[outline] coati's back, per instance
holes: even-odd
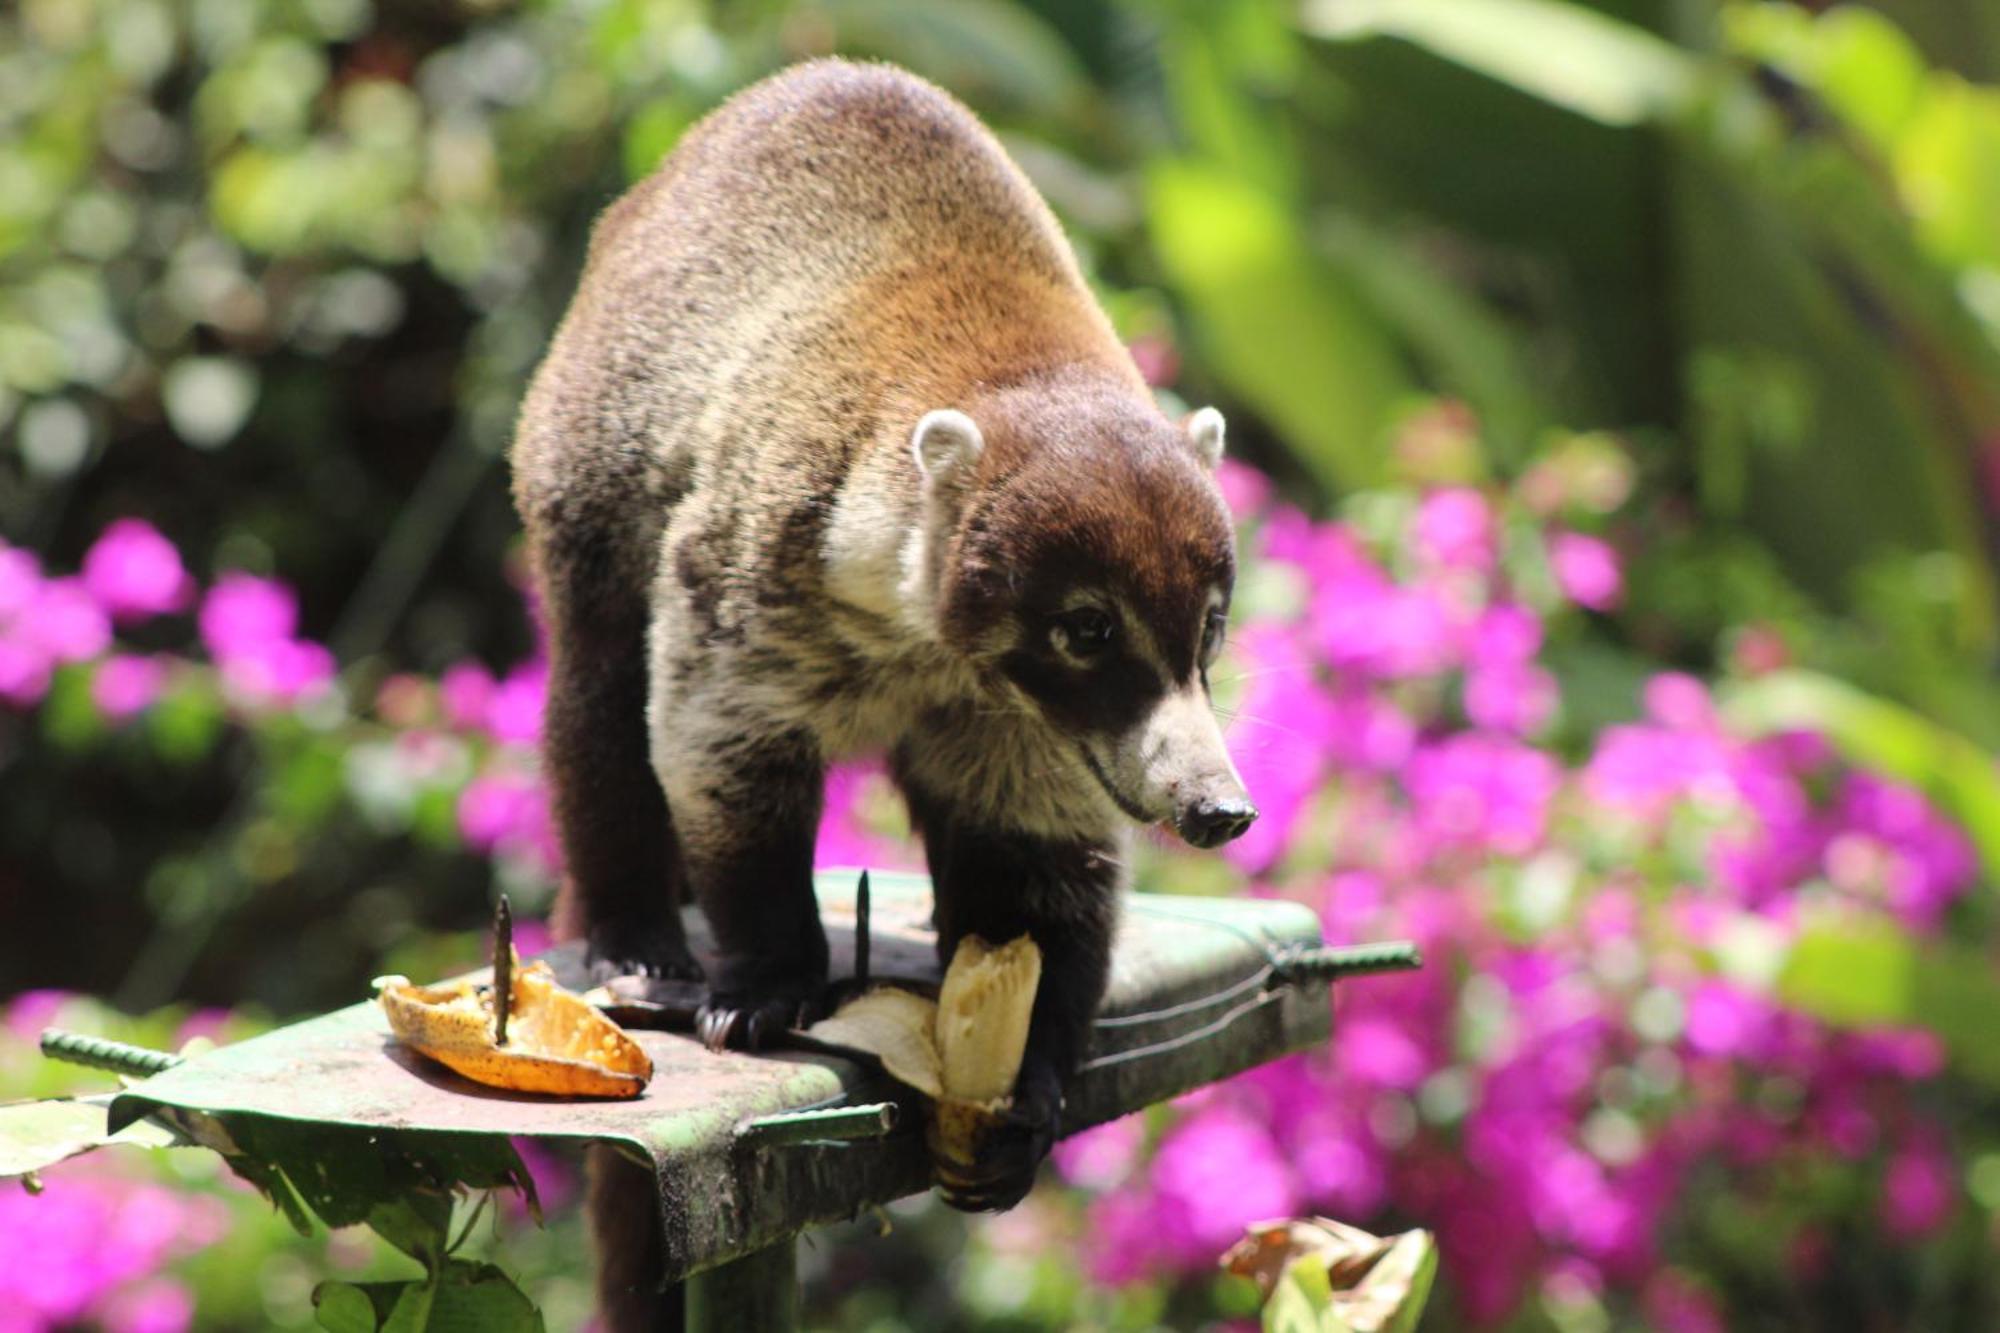
[[[1090,366],[1144,393],[1132,365],[1085,287],[1053,216],[990,134],[957,102],[925,81],[890,67],[826,60],[800,65],[735,97],[693,130],[658,171],[607,211],[596,229],[581,289],[532,388],[515,448],[516,471],[526,484],[557,471],[573,503],[590,477],[615,490],[593,498],[617,509],[643,495],[656,507],[725,469],[734,473],[776,453],[844,467],[867,445],[904,449],[910,420],[929,407],[962,400],[969,385],[1003,383],[1048,366]]]

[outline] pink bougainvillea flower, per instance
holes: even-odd
[[[1299,1203],[1292,1174],[1262,1123],[1231,1104],[1216,1104],[1183,1121],[1166,1135],[1152,1164],[1151,1183],[1159,1203],[1157,1218],[1170,1251],[1192,1261],[1204,1256],[1209,1263],[1240,1236],[1248,1223],[1295,1214]]]
[[[1598,538],[1575,532],[1558,532],[1549,539],[1549,555],[1558,585],[1565,596],[1578,605],[1596,611],[1611,610],[1622,600],[1623,579],[1618,557],[1610,545]]]
[[[43,582],[30,605],[17,619],[13,634],[40,647],[52,662],[67,663],[89,660],[104,653],[112,643],[112,628],[108,617],[79,579],[63,578]]]
[[[485,725],[496,687],[495,678],[487,668],[476,662],[459,662],[447,669],[439,679],[440,699],[447,724],[462,730],[475,730]]]
[[[98,710],[110,721],[123,721],[144,712],[160,695],[168,676],[170,659],[156,655],[145,656],[117,654],[106,658],[98,667],[91,681],[91,698]]]
[[[1093,1127],[1059,1142],[1052,1151],[1051,1158],[1065,1179],[1084,1188],[1102,1190],[1113,1188],[1124,1180],[1137,1160],[1146,1138],[1144,1116],[1133,1114]]]
[[[244,641],[220,661],[223,682],[233,695],[258,703],[288,703],[319,691],[333,680],[337,668],[331,652],[321,645],[301,640],[279,639],[260,642]]]
[[[560,858],[545,790],[532,774],[497,767],[475,778],[461,793],[457,808],[459,831],[471,849],[488,854],[526,855],[547,868],[558,866]]]
[[[38,645],[19,639],[0,637],[0,699],[17,706],[27,706],[39,702],[46,694],[52,679],[53,665],[47,653]]]
[[[1413,545],[1420,559],[1436,569],[1484,574],[1491,570],[1497,555],[1497,529],[1489,502],[1482,493],[1466,486],[1435,491],[1422,498],[1413,520]]]
[[[107,1333],[182,1333],[192,1327],[195,1310],[194,1295],[185,1284],[166,1278],[150,1278],[117,1291],[104,1304],[102,1326]]]
[[[1217,465],[1214,475],[1232,514],[1240,521],[1257,517],[1263,513],[1271,501],[1273,490],[1271,483],[1265,473],[1226,456]]]
[[[83,557],[81,574],[84,585],[105,611],[124,621],[184,610],[193,601],[194,585],[175,546],[152,525],[138,518],[123,518],[109,524]]]
[[[547,672],[545,663],[531,660],[511,672],[494,687],[486,707],[486,725],[492,736],[502,742],[527,746],[533,745],[540,735],[545,701]]]
[[[272,643],[289,640],[297,627],[298,611],[296,596],[281,583],[240,572],[222,574],[203,599],[198,616],[198,627],[203,643],[219,662],[245,654]]]
[[[1561,771],[1553,757],[1530,746],[1493,734],[1463,733],[1417,749],[1404,772],[1404,784],[1411,797],[1419,826],[1440,843],[1478,845],[1506,855],[1522,855],[1539,846],[1546,828],[1549,807],[1561,782]]]
[[[1953,1160],[1939,1136],[1920,1132],[1903,1142],[1892,1155],[1883,1176],[1882,1221],[1892,1235],[1908,1240],[1936,1234],[1950,1218],[1958,1197],[1957,1174]]]
[[[1462,696],[1467,717],[1477,727],[1516,736],[1531,736],[1546,727],[1555,714],[1560,693],[1554,675],[1536,664],[1477,666],[1467,672]]]
[[[42,581],[40,562],[31,552],[0,543],[0,622],[19,614],[31,605]]]

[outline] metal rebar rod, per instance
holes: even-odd
[[[492,965],[494,1016],[494,1043],[496,1047],[506,1047],[513,994],[513,930],[508,896],[503,892],[498,896],[493,925],[493,944]]]
[[[1283,960],[1280,971],[1289,979],[1330,980],[1378,972],[1416,969],[1422,965],[1421,953],[1413,941],[1391,941],[1368,945],[1307,948]]]
[[[845,1106],[770,1115],[745,1122],[737,1131],[738,1137],[765,1146],[821,1141],[861,1140],[883,1137],[895,1129],[897,1108],[894,1103]]]
[[[857,985],[865,988],[868,982],[871,964],[871,892],[869,874],[865,869],[861,872],[857,887],[855,904],[856,922],[853,953],[854,962],[853,973]]]
[[[182,1056],[104,1038],[53,1028],[43,1030],[40,1039],[40,1051],[47,1058],[134,1077],[149,1077],[181,1064]]]

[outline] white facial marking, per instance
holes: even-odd
[[[1206,467],[1214,468],[1223,456],[1226,424],[1223,415],[1214,406],[1205,406],[1192,414],[1187,421],[1186,430],[1198,456]]]
[[[1190,685],[1166,695],[1142,721],[1112,743],[1109,754],[1097,756],[1106,778],[1131,813],[1150,821],[1167,821],[1197,801],[1242,800],[1244,787],[1228,752],[1207,697],[1198,685]]]

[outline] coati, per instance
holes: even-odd
[[[709,1044],[755,1047],[821,1006],[829,958],[810,879],[826,764],[856,751],[885,751],[928,854],[942,955],[964,934],[1035,937],[1045,962],[1014,1119],[963,1208],[1006,1208],[1022,1198],[1055,1132],[1063,1088],[1102,994],[1127,825],[1164,822],[1201,848],[1238,836],[1256,816],[1211,715],[1206,676],[1223,636],[1234,573],[1232,525],[1212,476],[1225,430],[1215,409],[1167,420],[1088,290],[1053,215],[995,139],[955,99],[893,67],[823,60],[795,66],[737,95],[692,129],[658,170],[609,208],[596,226],[579,289],[526,396],[513,449],[514,490],[548,621],[551,659],[543,750],[567,864],[566,907],[598,971],[699,980],[675,907],[690,896],[712,924],[717,950],[698,1027]]]

